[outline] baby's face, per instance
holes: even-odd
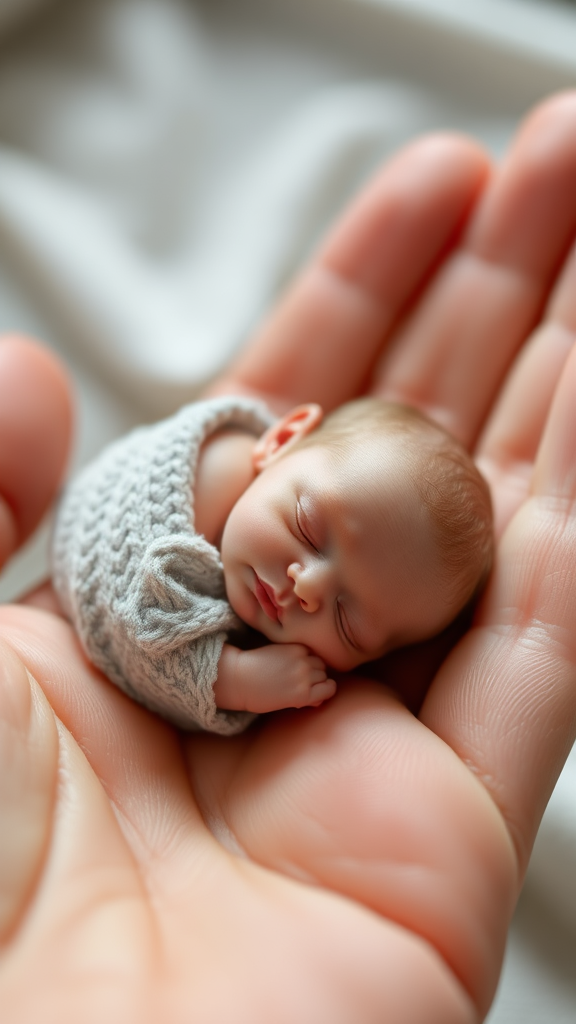
[[[228,599],[238,617],[276,643],[299,643],[308,646],[333,668],[344,670],[379,656],[393,648],[434,634],[452,618],[438,582],[442,570],[427,513],[412,482],[410,471],[395,449],[368,444],[344,459],[320,445],[303,448],[279,459],[264,469],[235,504],[224,529],[221,550]]]

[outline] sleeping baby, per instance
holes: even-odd
[[[450,435],[412,408],[375,399],[359,399],[324,417],[319,405],[302,405],[275,421],[264,405],[246,398],[226,397],[189,404],[168,420],[136,430],[107,448],[65,491],[58,510],[53,541],[53,581],[64,611],[75,627],[88,658],[127,694],[179,726],[231,735],[243,730],[258,713],[322,703],[336,692],[326,669],[349,670],[401,646],[426,639],[443,630],[472,598],[487,576],[492,557],[492,526],[489,490],[468,454]]]

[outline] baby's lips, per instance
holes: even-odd
[[[271,587],[263,582],[255,572],[255,595],[262,609],[265,613],[272,621],[276,622],[280,621],[279,609],[274,597],[274,592]]]

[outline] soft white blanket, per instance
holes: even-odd
[[[382,159],[410,137],[427,129],[450,127],[472,132],[498,154],[521,116],[540,96],[576,81],[576,6],[527,0],[233,0],[0,0],[0,328],[32,331],[59,350],[70,365],[80,392],[79,462],[132,423],[167,412],[198,393],[237,348],[344,202]],[[544,820],[511,943],[502,989],[491,1017],[492,1024],[558,1024],[576,1019],[576,985],[568,966],[576,950],[576,760],[572,756]],[[41,541],[8,573],[1,594],[9,595],[45,570]]]

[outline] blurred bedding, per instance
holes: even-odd
[[[576,87],[576,5],[545,0],[231,0],[0,0],[0,329],[32,332],[58,351],[69,365],[79,390],[76,465],[133,423],[166,413],[197,394],[239,347],[346,201],[386,156],[419,132],[447,128],[473,133],[498,156],[522,115],[540,98],[563,87]],[[511,934],[505,972],[489,1024],[574,1024],[576,1012],[576,757],[572,754],[546,814]],[[0,596],[12,597],[44,574],[46,527],[2,579]]]

